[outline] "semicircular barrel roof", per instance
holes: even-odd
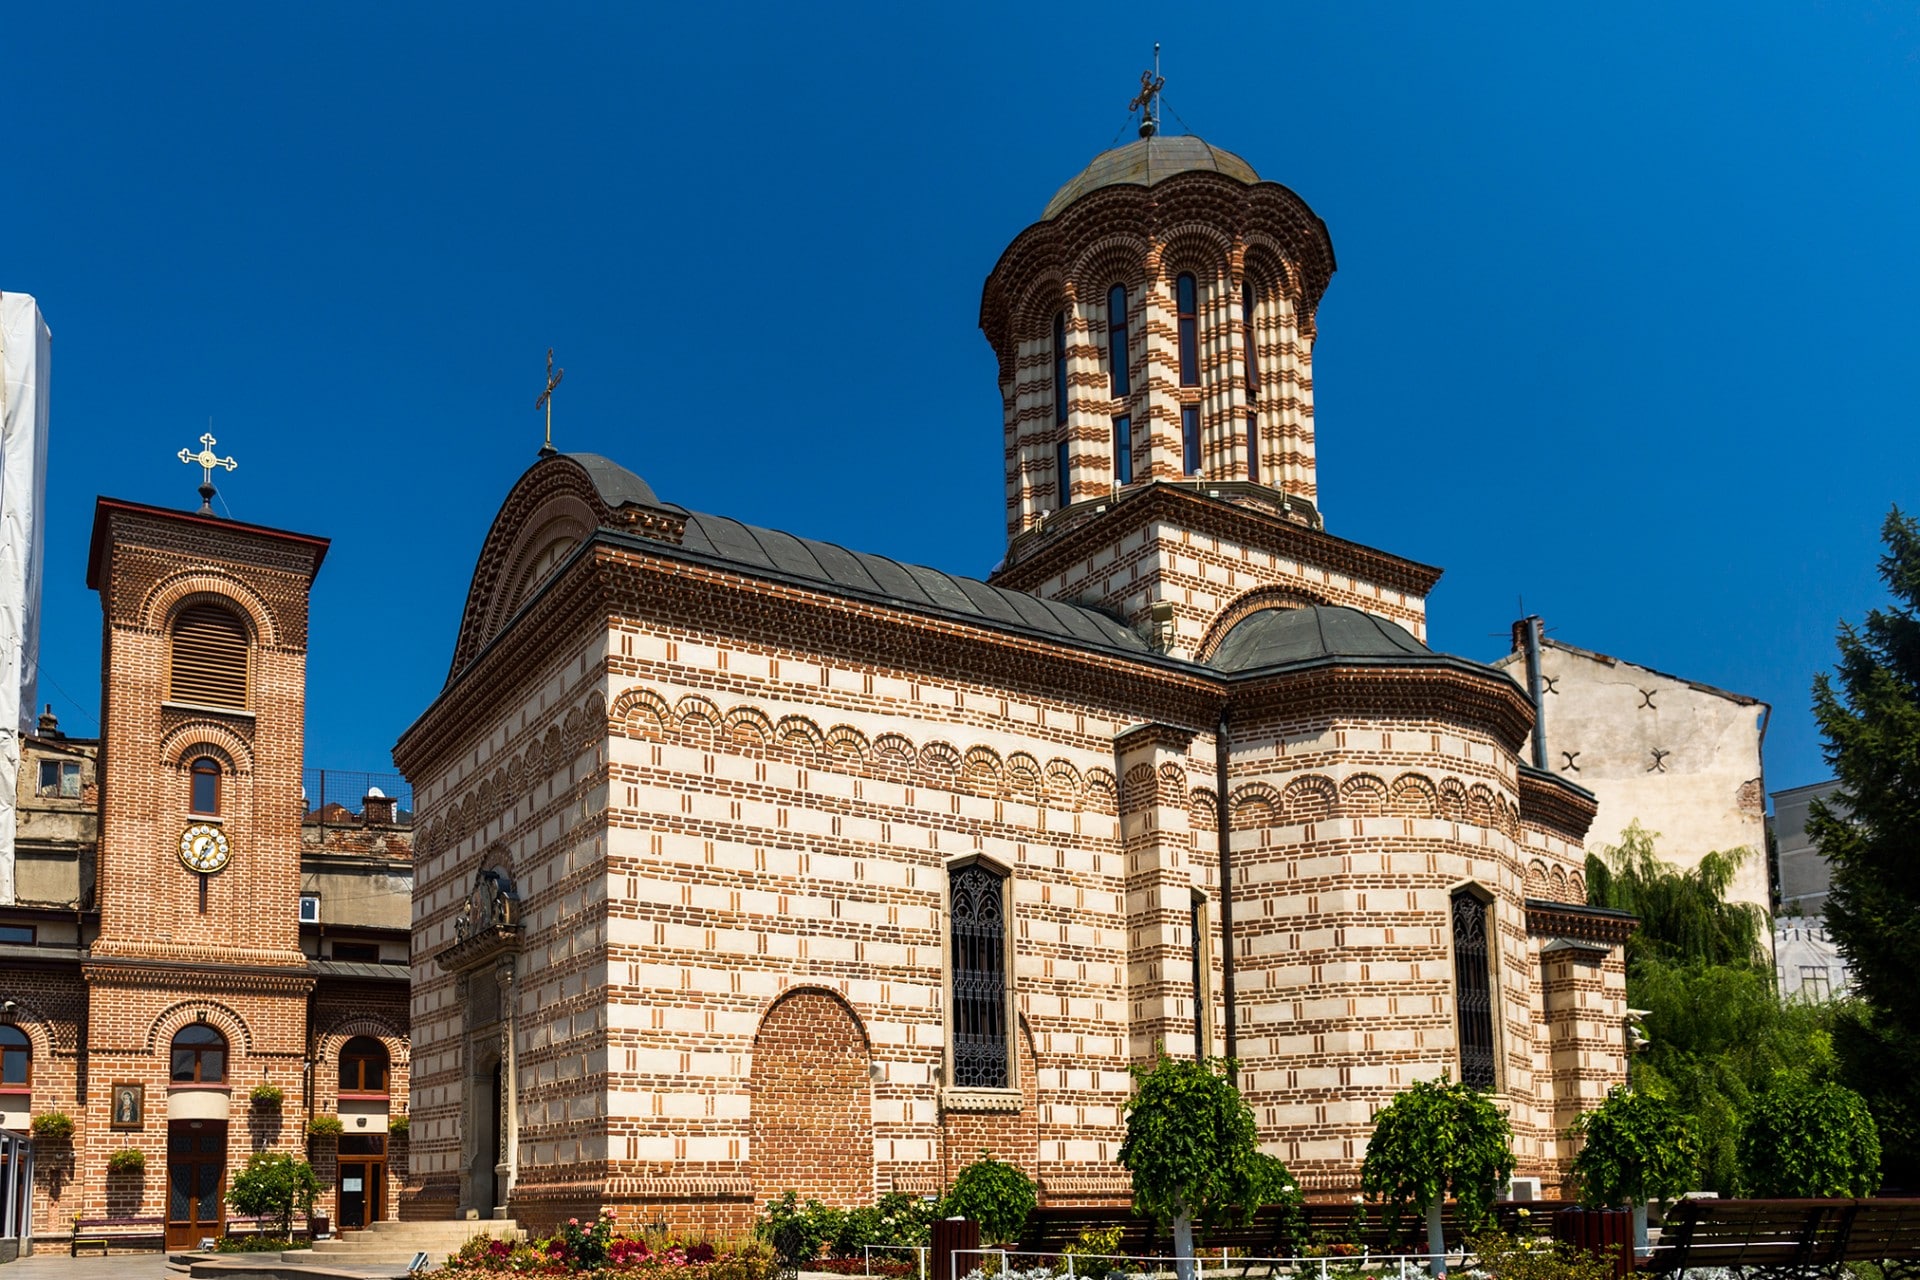
[[[1078,199],[1096,189],[1117,185],[1151,186],[1181,173],[1200,171],[1216,172],[1250,185],[1261,181],[1252,166],[1240,156],[1209,144],[1195,135],[1162,136],[1157,134],[1101,153],[1052,197],[1042,215],[1042,221],[1051,219]]]
[[[1233,625],[1207,663],[1215,669],[1233,672],[1325,659],[1398,659],[1433,656],[1433,651],[1398,624],[1350,607],[1325,605],[1259,610]]]

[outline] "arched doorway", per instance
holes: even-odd
[[[226,1167],[227,1119],[176,1115],[189,1095],[180,1092],[181,1087],[225,1085],[227,1079],[228,1043],[220,1031],[205,1023],[191,1023],[175,1033],[170,1046],[170,1089],[168,1127],[166,1242],[168,1249],[192,1247],[205,1237],[219,1237],[224,1231],[224,1178]]]
[[[845,1207],[870,1203],[874,1193],[870,1050],[864,1031],[848,1006],[834,994],[816,989],[799,989],[784,996],[766,1013],[755,1041],[751,1081],[750,1162],[755,1199],[762,1202],[790,1189],[828,1204]]]

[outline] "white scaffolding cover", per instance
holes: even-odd
[[[51,367],[51,338],[34,296],[0,291],[0,905],[15,901],[14,852],[21,734],[32,730],[36,711],[38,642]]]

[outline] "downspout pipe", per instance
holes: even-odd
[[[1543,622],[1539,616],[1529,616],[1520,622],[1517,629],[1522,630],[1529,695],[1535,711],[1535,719],[1532,734],[1532,754],[1534,767],[1544,772],[1548,769],[1545,718],[1542,687],[1541,656],[1541,645]]]
[[[1225,1007],[1224,1025],[1226,1058],[1237,1059],[1237,1032],[1233,919],[1233,891],[1231,875],[1230,822],[1228,799],[1228,715],[1223,705],[1216,728],[1216,823],[1218,842],[1220,897],[1222,973],[1222,994]]]

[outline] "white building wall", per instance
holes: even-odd
[[[33,296],[23,293],[0,293],[0,905],[15,901],[14,854],[20,735],[32,729],[37,693],[37,661],[51,365],[51,335]]]

